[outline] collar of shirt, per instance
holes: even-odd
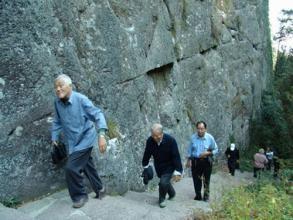
[[[68,100],[66,103],[62,102],[63,101],[59,98],[58,97],[58,102],[64,104],[65,105],[72,104],[73,100],[73,97],[75,92],[73,91],[72,91]]]
[[[158,146],[162,145],[161,144],[164,140],[165,135],[163,133],[163,135],[162,139],[158,142],[157,143]]]
[[[198,134],[196,132],[195,135],[196,139],[201,139],[206,140],[206,132],[203,137],[198,136]]]

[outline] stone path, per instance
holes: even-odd
[[[173,184],[177,194],[174,201],[168,201],[167,207],[162,209],[158,207],[158,194],[157,190],[153,192],[144,192],[142,193],[129,191],[124,196],[106,196],[101,200],[93,198],[94,194],[89,195],[90,199],[85,206],[79,209],[75,209],[71,207],[71,201],[66,190],[61,191],[39,200],[25,204],[17,209],[13,209],[0,206],[0,219],[3,220],[87,220],[112,220],[121,219],[126,220],[155,219],[177,220],[180,219],[194,219],[199,213],[211,211],[210,204],[219,203],[223,191],[231,189],[233,187],[245,184],[249,184],[253,181],[252,174],[247,172],[241,173],[237,172],[235,177],[230,176],[226,173],[222,172],[218,172],[212,175],[210,190],[211,188],[210,203],[193,200],[194,194],[192,178],[188,177],[183,178],[180,182]]]

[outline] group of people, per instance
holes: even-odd
[[[261,174],[261,172],[265,170],[271,171],[272,165],[274,166],[274,177],[277,177],[280,168],[279,159],[275,152],[274,151],[273,152],[269,146],[266,150],[266,151],[262,148],[259,149],[259,153],[258,151],[254,156],[254,177],[256,178],[260,178]]]
[[[260,148],[258,152],[254,154],[253,159],[253,176],[256,178],[260,178],[262,171],[266,170],[270,171],[273,165],[274,169],[274,177],[278,176],[279,167],[280,169],[279,159],[275,153],[268,147],[265,152],[264,148]],[[230,147],[227,148],[225,152],[228,164],[228,167],[230,175],[234,176],[235,174],[235,170],[240,168],[239,167],[239,161],[240,157],[239,154],[239,150],[236,148],[235,143],[231,143]]]
[[[106,152],[107,143],[105,137],[105,133],[108,129],[103,112],[97,107],[84,95],[73,90],[71,78],[67,75],[61,74],[55,80],[54,84],[56,96],[54,103],[55,114],[52,126],[52,141],[53,145],[57,146],[61,130],[67,142],[69,154],[65,168],[65,173],[69,194],[72,200],[74,208],[80,208],[89,200],[83,182],[83,174],[88,178],[93,190],[96,194],[95,198],[99,198],[105,189],[94,165],[91,155],[92,150],[97,141],[101,153]],[[172,177],[176,181],[180,181],[183,170],[181,159],[176,140],[170,135],[164,132],[161,124],[156,123],[151,128],[151,136],[147,139],[142,161],[143,169],[148,169],[150,158],[153,157],[155,170],[159,179],[159,206],[163,209],[166,205],[166,197],[168,193],[168,200],[173,200],[176,194],[171,182]],[[187,162],[186,166],[191,167],[195,193],[194,199],[208,201],[209,199],[209,188],[210,178],[212,170],[213,156],[218,153],[218,147],[212,135],[207,132],[207,125],[203,120],[196,123],[197,131],[191,137],[190,143],[187,149]],[[202,187],[202,181],[204,190],[203,197],[201,193]]]

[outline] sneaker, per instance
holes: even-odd
[[[160,203],[159,204],[160,208],[165,208],[166,206],[166,202],[164,201]]]
[[[76,208],[80,208],[85,205],[85,204],[88,200],[88,197],[83,197],[77,202],[73,202],[73,206],[71,207]]]

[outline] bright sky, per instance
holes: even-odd
[[[283,9],[287,9],[285,10],[293,9],[293,0],[269,0],[269,14],[270,18],[271,30],[272,37],[274,36],[277,31],[278,33],[279,27],[278,17],[280,17],[282,8]],[[288,42],[286,42],[286,46],[289,47],[293,48],[293,39],[292,39]]]

